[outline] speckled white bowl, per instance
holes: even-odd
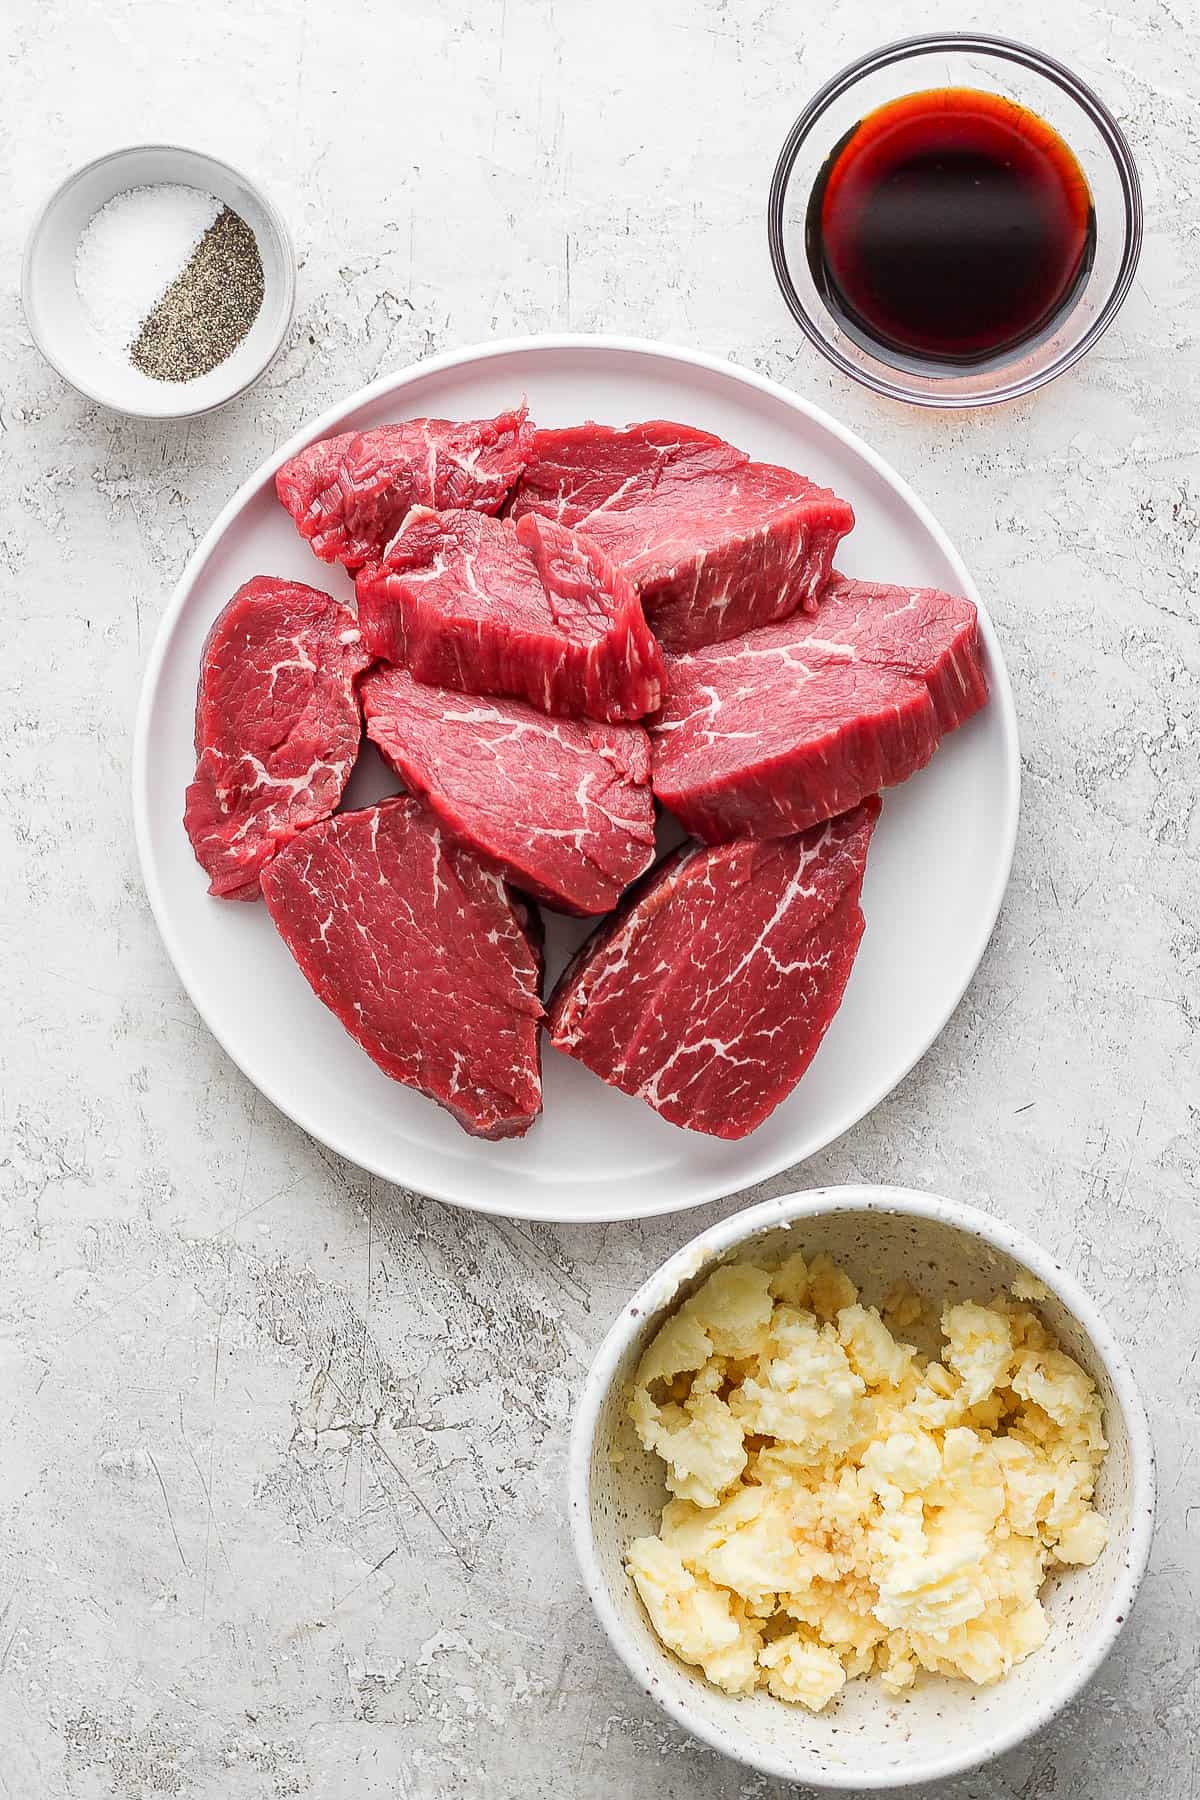
[[[1154,1456],[1145,1410],[1127,1361],[1094,1305],[1064,1270],[1022,1234],[970,1207],[908,1190],[858,1185],[793,1194],[743,1211],[693,1239],[642,1287],[612,1326],[594,1361],[578,1403],[569,1458],[569,1506],[574,1543],[589,1596],[615,1648],[638,1684],[680,1724],[718,1750],[770,1776],[828,1790],[897,1788],[958,1775],[1011,1748],[1044,1725],[1081,1690],[1110,1649],[1128,1616],[1149,1554],[1155,1507]],[[693,1290],[715,1262],[735,1256],[752,1239],[756,1251],[785,1242],[809,1255],[825,1250],[875,1302],[900,1274],[931,1300],[987,1299],[1022,1273],[1035,1275],[1053,1294],[1037,1308],[1060,1342],[1093,1376],[1102,1398],[1110,1447],[1097,1486],[1096,1504],[1111,1520],[1110,1543],[1095,1565],[1053,1577],[1044,1596],[1052,1622],[1047,1643],[994,1687],[924,1676],[906,1697],[892,1698],[872,1679],[853,1681],[827,1712],[816,1716],[764,1694],[735,1698],[719,1692],[666,1651],[654,1635],[621,1559],[629,1540],[656,1527],[666,1497],[659,1459],[643,1451],[625,1414],[629,1383],[644,1347],[669,1311]]]

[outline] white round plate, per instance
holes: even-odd
[[[857,1123],[905,1076],[951,1016],[983,953],[999,910],[1013,854],[1019,802],[1019,751],[1010,683],[991,622],[958,555],[926,508],[879,456],[823,412],[762,377],[701,354],[625,339],[567,337],[519,340],[437,357],[368,387],[283,446],[234,496],[194,554],[166,613],[146,670],[134,750],[134,821],[147,891],[168,952],[195,1006],[228,1054],[275,1105],[333,1150],[385,1179],[467,1208],[516,1217],[580,1222],[652,1216],[722,1197],[803,1161]],[[540,425],[670,418],[718,433],[759,458],[799,469],[852,501],[858,522],[837,561],[845,572],[966,593],[978,604],[989,663],[991,703],[946,740],[927,769],[887,796],[872,846],[863,897],[867,928],[843,1003],[815,1060],[794,1094],[749,1138],[732,1144],[684,1132],[546,1046],[544,1114],[524,1139],[493,1143],[469,1138],[439,1107],[384,1077],[312,993],[260,906],[211,900],[181,823],[184,792],[194,768],[193,715],[201,648],[211,623],[239,584],[260,572],[300,579],[350,598],[348,577],[313,558],[274,496],[273,476],[280,464],[314,438],[407,416],[475,417],[493,414],[525,395]],[[351,782],[348,804],[363,804],[398,786],[369,752]],[[547,915],[548,978],[552,980],[587,926]]]

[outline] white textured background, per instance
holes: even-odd
[[[1200,1572],[1198,1116],[1200,655],[1196,591],[1200,541],[1200,153],[1194,0],[1010,1],[965,12],[872,0],[453,0],[214,0],[2,1],[0,382],[2,1115],[0,1241],[0,1796],[7,1800],[509,1797],[753,1800],[784,1792],[699,1749],[648,1707],[611,1656],[580,1595],[563,1527],[562,1458],[573,1389],[612,1312],[652,1264],[722,1209],[635,1227],[537,1228],[466,1217],[368,1179],[321,1151],[260,1101],[204,1032],[165,961],[142,894],[128,823],[128,743],[140,672],[160,610],[193,545],[237,482],[308,417],[379,373],[440,348],[536,330],[626,331],[700,346],[771,374],[855,424],[918,485],[966,554],[1005,638],[1023,726],[1026,815],[998,936],[956,1018],[918,1070],[872,1118],[805,1169],[769,1185],[892,1178],[979,1201],[1037,1234],[1107,1306],[1146,1386],[1161,1455],[1163,1500],[1153,1566],[1130,1629],[1083,1703],[1044,1736],[936,1800],[1184,1800],[1197,1794],[1197,1606]],[[1129,131],[1145,182],[1149,230],[1138,282],[1118,324],[1081,370],[1021,406],[954,420],[885,407],[836,377],[799,340],[772,285],[762,213],[777,146],[810,90],[853,54],[906,30],[945,24],[1003,29],[1059,53],[1099,86]],[[123,423],[70,394],[30,347],[17,300],[20,243],[36,203],[71,166],[118,143],[162,137],[206,147],[261,174],[293,223],[301,259],[297,321],[285,353],[253,396],[199,425]]]

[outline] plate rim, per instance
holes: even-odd
[[[906,1079],[950,1022],[977,971],[992,936],[1010,879],[1020,817],[1021,765],[1016,709],[1005,657],[989,613],[959,552],[933,513],[891,463],[855,432],[815,403],[761,373],[705,351],[634,336],[597,333],[554,333],[516,336],[445,351],[377,377],[303,425],[243,480],[193,549],[165,607],[143,670],[133,733],[131,780],[134,834],[142,880],[158,933],[176,976],[206,1029],[246,1080],[305,1135],[372,1176],[448,1205],[494,1217],[567,1224],[614,1223],[661,1217],[731,1197],[807,1162],[867,1117]],[[941,1018],[908,1061],[865,1100],[834,1116],[831,1126],[781,1160],[774,1154],[749,1159],[734,1188],[726,1187],[727,1174],[689,1184],[687,1195],[662,1198],[652,1186],[649,1204],[631,1211],[606,1190],[566,1212],[551,1198],[552,1209],[493,1199],[483,1185],[469,1196],[436,1180],[416,1187],[338,1140],[337,1131],[317,1133],[279,1096],[274,1082],[251,1075],[201,1004],[185,970],[188,958],[172,925],[151,843],[149,729],[163,665],[188,599],[230,526],[285,462],[310,443],[335,431],[346,417],[426,376],[515,355],[565,351],[612,353],[653,358],[718,374],[779,401],[861,457],[918,519],[957,574],[964,594],[975,604],[990,665],[990,704],[998,715],[1005,752],[1004,815],[1000,823],[1000,854],[978,925],[970,935],[965,974]],[[558,1183],[547,1193],[574,1194],[577,1190]]]

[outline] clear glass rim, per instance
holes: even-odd
[[[966,408],[998,404],[1035,391],[1076,364],[1106,331],[1124,301],[1135,274],[1141,249],[1143,222],[1141,187],[1130,146],[1113,114],[1088,85],[1058,60],[1019,41],[971,33],[947,33],[912,36],[885,45],[847,65],[816,92],[790,129],[776,164],[768,201],[768,240],[773,269],[785,302],[808,339],[838,369],[882,396],[930,408]],[[792,172],[803,144],[828,108],[864,78],[913,56],[941,52],[966,52],[992,56],[1024,66],[1053,83],[1075,101],[1097,129],[1111,155],[1121,187],[1125,211],[1125,243],[1117,276],[1100,310],[1081,337],[1046,366],[1011,382],[1000,380],[994,388],[972,393],[919,389],[855,362],[826,337],[801,299],[793,281],[784,244],[784,207]],[[946,377],[948,389],[956,376]]]

